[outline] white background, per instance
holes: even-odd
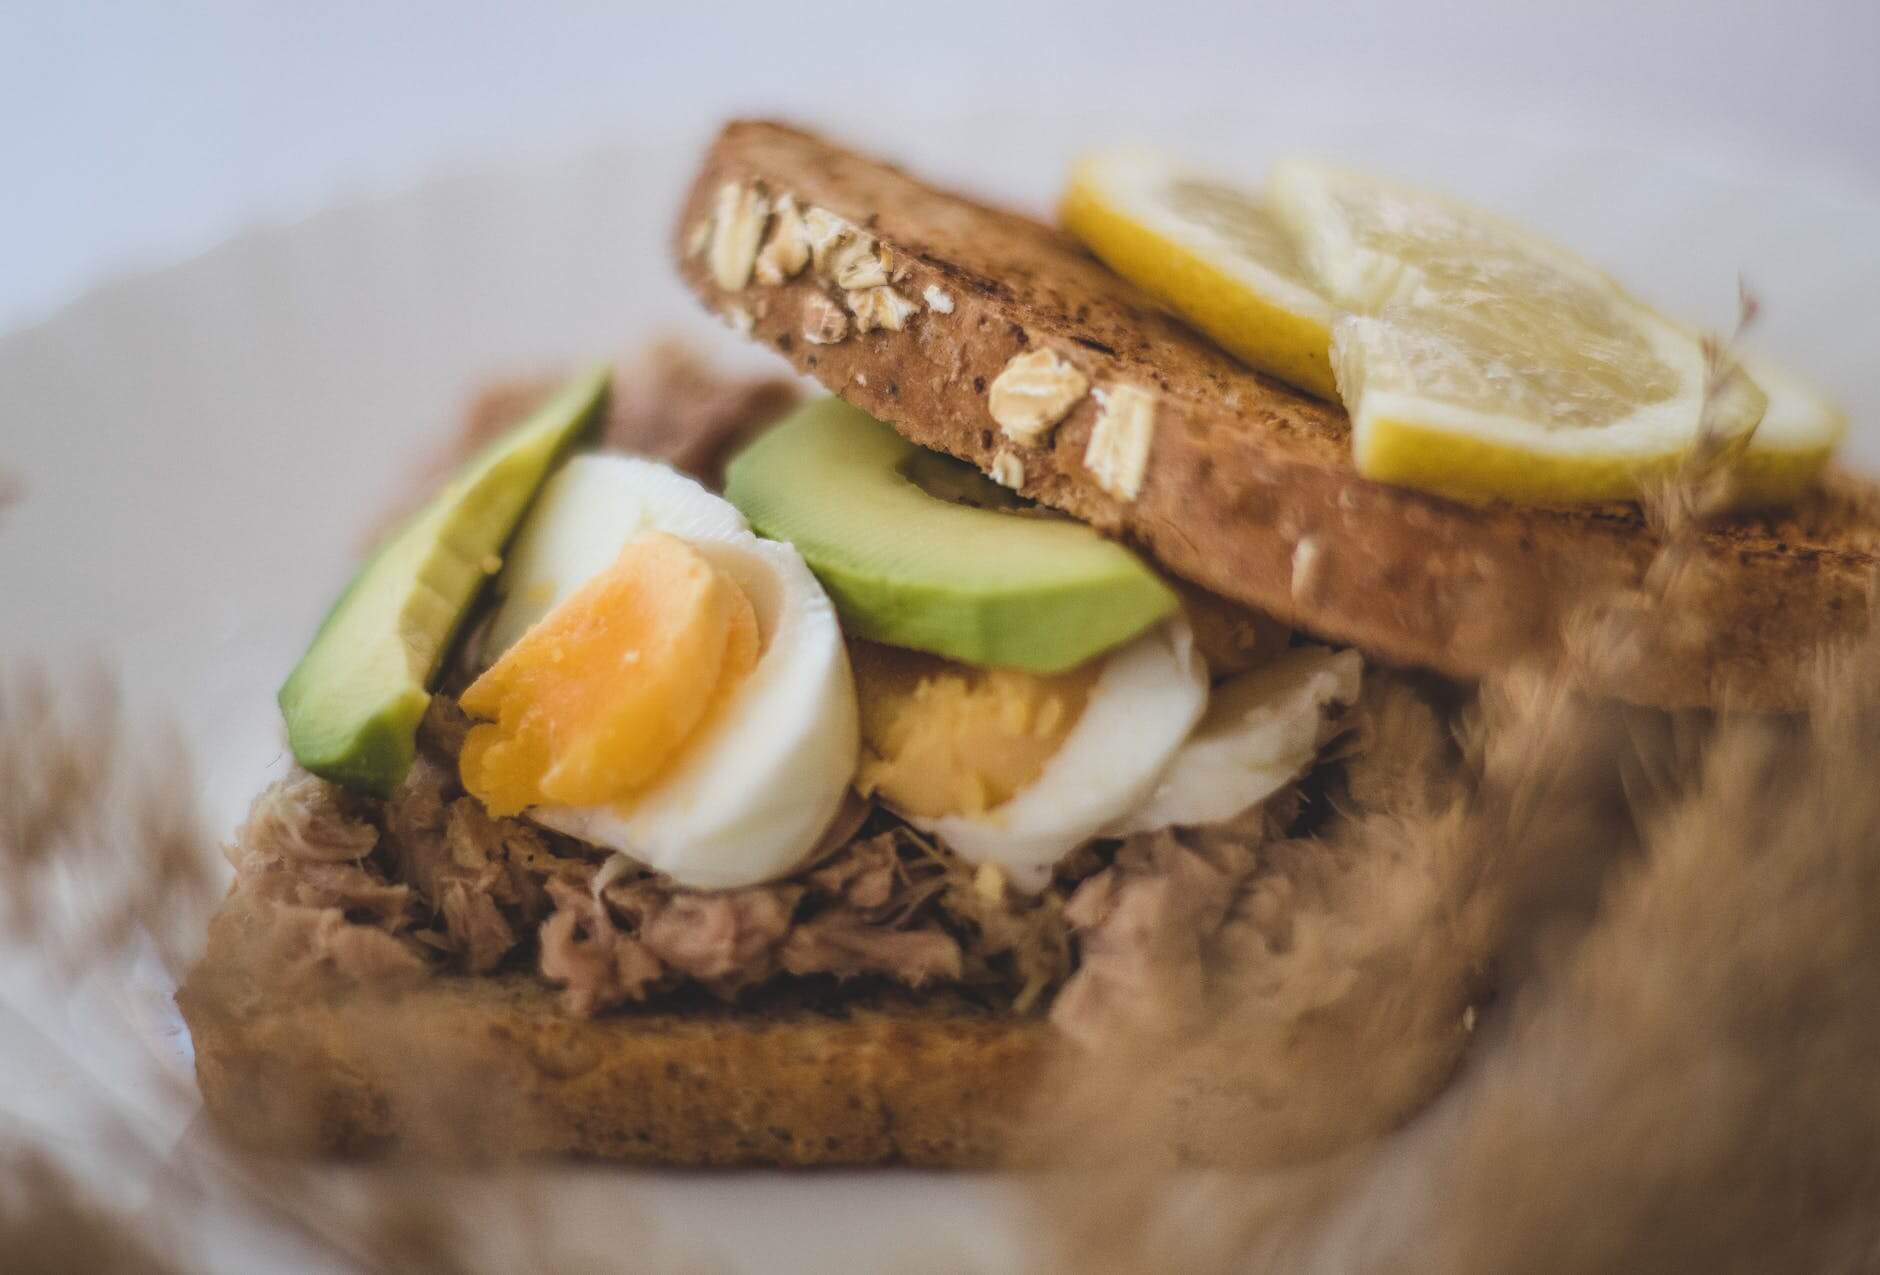
[[[0,328],[36,316],[123,267],[156,265],[202,248],[250,221],[288,219],[347,195],[400,188],[426,175],[598,144],[622,132],[704,128],[733,110],[780,111],[866,136],[875,117],[943,119],[998,103],[1020,134],[1028,111],[1088,111],[1095,131],[1186,117],[1223,102],[1280,119],[1383,113],[1432,125],[1559,138],[1675,155],[1696,167],[1759,171],[1845,191],[1880,191],[1880,3],[1875,0],[1580,0],[1570,4],[1457,0],[1179,5],[1146,0],[1047,5],[969,0],[817,4],[796,0],[680,0],[634,4],[443,2],[114,3],[103,0],[0,0]]]

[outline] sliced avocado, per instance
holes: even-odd
[[[601,416],[610,374],[602,367],[568,384],[511,431],[486,448],[376,550],[334,606],[278,695],[293,755],[305,769],[346,787],[381,796],[390,795],[414,761],[416,730],[429,702],[429,687],[456,630],[525,511],[560,456]]]
[[[1067,670],[1132,637],[1176,609],[1178,598],[1134,553],[1078,522],[1006,511],[1013,498],[968,467],[917,447],[860,410],[834,398],[812,402],[777,423],[731,462],[725,493],[761,534],[794,544],[830,594],[850,635],[946,656],[969,664],[1049,673]]]

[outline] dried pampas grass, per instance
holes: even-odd
[[[1373,687],[1370,729],[1346,776],[1351,805],[1311,839],[1270,851],[1264,890],[1287,905],[1270,942],[1244,944],[1219,971],[1199,1029],[1176,1038],[1145,1037],[1068,1063],[1040,1135],[1069,1168],[1043,1178],[1037,1192],[1041,1265],[1083,1271],[1332,1271],[1871,1270],[1880,1258],[1880,788],[1869,775],[1880,750],[1880,638],[1824,657],[1809,712],[1792,717],[1660,713],[1589,701],[1569,690],[1568,669],[1515,669],[1480,686],[1437,737],[1402,686]],[[1574,658],[1626,659],[1640,623],[1675,602],[1681,557],[1744,439],[1705,437],[1685,474],[1653,507],[1666,547],[1632,599],[1586,599]],[[1728,351],[1715,348],[1714,383],[1728,384]],[[1175,1163],[1188,1151],[1226,1170]]]
[[[196,1107],[192,1080],[165,1067],[155,1043],[136,1022],[95,1023],[82,1039],[29,1018],[0,997],[0,1033],[10,1058],[31,1054],[38,1074],[62,1075],[69,1087],[44,1103],[59,1133],[57,1156],[35,1130],[0,1124],[0,1270],[17,1273],[197,1270],[206,1228],[233,1223],[286,1236],[312,1261],[373,1272],[585,1269],[549,1232],[539,1187],[505,1151],[501,1103],[492,1101],[488,1077],[469,1074],[392,1019],[365,1046],[403,1060],[424,1119],[408,1156],[366,1171],[359,1190],[342,1190],[320,1167],[268,1159],[200,1132],[172,1145],[152,1134],[152,1126],[178,1122]],[[45,674],[28,668],[0,677],[0,936],[16,966],[36,962],[53,989],[101,989],[123,1007],[136,1003],[149,960],[180,969],[195,951],[220,892],[214,845],[201,833],[185,752],[168,734],[131,729],[110,680],[101,674],[61,691]],[[638,1218],[624,1217],[615,1230],[624,1251],[647,1251],[648,1234]],[[489,1222],[523,1244],[489,1248]],[[311,1090],[297,1108],[318,1119]],[[282,1110],[297,1109],[294,1093],[281,1092]]]
[[[87,1275],[155,1275],[176,1270],[127,1219],[103,1209],[41,1150],[15,1147],[0,1150],[0,1251],[7,1270],[23,1272],[83,1272]]]
[[[0,877],[5,937],[31,944],[75,969],[121,953],[129,944],[148,936],[167,957],[193,950],[214,902],[216,878],[200,826],[186,752],[168,731],[136,732],[122,719],[116,687],[102,670],[61,693],[41,670],[0,671]]]
[[[1078,1270],[1854,1270],[1880,1260],[1880,1013],[1880,791],[1867,774],[1880,746],[1880,644],[1833,661],[1807,719],[1681,720],[1586,704],[1528,676],[1488,685],[1463,729],[1475,781],[1449,804],[1420,814],[1366,814],[1326,833],[1318,863],[1285,869],[1332,885],[1300,895],[1289,949],[1245,954],[1202,1037],[1084,1061],[1055,1120],[1073,1161],[1105,1167],[1051,1178],[1041,1200],[1054,1258]],[[1213,1112],[1210,1129],[1247,1170],[1229,1177],[1146,1165],[1139,1148],[1178,1144],[1189,1134],[1168,1094],[1185,1061],[1206,1052],[1215,1085],[1255,1099]]]

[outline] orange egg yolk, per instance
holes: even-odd
[[[583,585],[528,631],[464,692],[460,703],[469,714],[489,720],[470,729],[459,764],[464,787],[500,817],[540,804],[585,805],[625,803],[653,784],[689,741],[700,735],[756,663],[761,639],[752,603],[735,581],[682,539],[653,531],[630,542],[610,567]]]
[[[930,817],[956,814],[979,815],[1002,804],[1036,780],[1079,720],[1104,661],[1098,659],[1063,674],[1044,676],[1015,670],[974,668],[928,654],[858,641],[849,646],[856,681],[863,747],[855,786],[865,796],[878,794],[906,813]]]

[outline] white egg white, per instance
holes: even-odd
[[[483,640],[481,655],[484,666],[494,663],[525,631],[587,581],[611,565],[626,544],[645,531],[661,530],[691,542],[732,540],[753,534],[738,509],[689,478],[657,462],[621,455],[587,454],[569,458],[543,487],[512,544],[495,587],[501,602]]]
[[[1357,700],[1363,664],[1357,651],[1303,645],[1286,651],[1269,662],[1215,686],[1205,715],[1171,760],[1147,799],[1105,830],[1106,835],[1119,836],[1177,826],[1197,826],[1230,821],[1297,778],[1312,766],[1323,740],[1328,707]]]
[[[759,661],[700,739],[691,740],[655,786],[621,806],[554,806],[533,808],[528,816],[543,825],[613,849],[692,888],[731,888],[777,879],[799,866],[833,818],[853,776],[860,742],[854,684],[834,607],[797,551],[788,544],[758,539],[733,507],[690,479],[652,462],[617,456],[582,456],[570,460],[532,509],[499,583],[504,596],[485,648],[491,658],[589,578],[610,564],[629,540],[651,529],[686,539],[740,585],[752,603],[761,636]]]
[[[1045,888],[1059,860],[1140,805],[1149,795],[1203,713],[1208,700],[1208,678],[1186,621],[1179,618],[1160,625],[1107,656],[1075,725],[1034,782],[995,809],[973,816],[910,817],[911,824],[937,837],[965,861],[998,866],[1017,889],[1032,893]]]

